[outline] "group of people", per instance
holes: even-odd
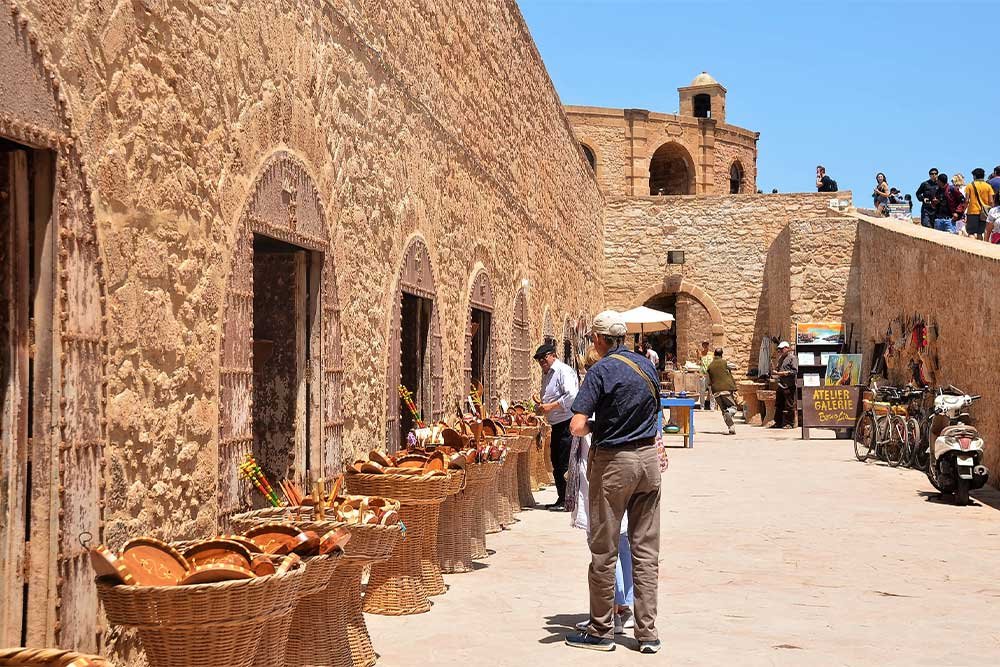
[[[667,464],[658,443],[659,382],[657,370],[646,356],[626,349],[627,327],[620,313],[610,310],[596,316],[588,336],[591,346],[585,359],[585,376],[580,384],[575,370],[559,360],[553,345],[540,345],[534,356],[543,373],[538,408],[552,428],[551,457],[558,499],[547,508],[554,511],[572,511],[572,525],[586,530],[591,559],[588,574],[590,615],[564,640],[568,646],[604,651],[615,650],[615,635],[633,627],[640,654],[656,654],[660,648],[655,622],[657,613],[661,475]]]
[[[971,181],[967,183],[962,174],[955,174],[950,178],[936,168],[929,169],[929,178],[920,184],[915,194],[917,200],[920,204],[920,224],[925,227],[1000,244],[1000,165],[997,165],[988,178],[984,167],[971,169]],[[904,195],[895,187],[890,186],[884,173],[878,172],[872,194],[875,210],[881,215],[889,215],[889,204],[907,204],[912,213],[913,201],[909,195]],[[818,192],[837,192],[837,182],[828,176],[823,166],[816,166],[816,186]]]
[[[916,193],[917,200],[921,202],[920,221],[922,226],[1000,244],[1000,165],[997,165],[987,180],[984,168],[976,168],[971,171],[972,181],[967,185],[960,173],[953,176],[950,182],[948,176],[935,168],[929,170],[929,178],[920,184]]]

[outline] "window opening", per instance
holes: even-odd
[[[739,163],[733,163],[730,169],[729,177],[730,179],[730,194],[738,194],[742,192],[742,187],[744,176],[743,170]]]
[[[596,171],[596,158],[595,154],[591,148],[585,144],[581,144],[581,147],[590,166],[592,170]]]
[[[695,117],[702,118],[711,118],[712,113],[711,104],[711,95],[702,93],[694,95],[693,100],[693,112]]]
[[[472,338],[471,343],[472,381],[481,383],[484,388],[484,396],[487,401],[492,395],[492,379],[490,371],[490,360],[492,331],[491,330],[492,316],[490,312],[472,307],[471,312]]]

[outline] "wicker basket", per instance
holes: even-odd
[[[407,475],[347,473],[345,480],[351,493],[396,498],[401,504],[399,514],[407,532],[407,539],[400,543],[392,557],[373,565],[364,601],[364,611],[385,615],[405,615],[427,612],[430,608],[429,594],[443,592],[443,582],[437,562],[437,525],[441,504],[448,496],[457,492],[464,484],[465,474],[452,474],[427,478]]]
[[[498,479],[498,492],[500,496],[500,509],[499,522],[505,530],[520,520],[513,516],[515,512],[520,512],[516,475],[517,471],[517,454],[509,453],[502,465]]]
[[[517,455],[516,479],[519,503],[522,508],[533,508],[537,505],[533,495],[533,490],[531,482],[531,454],[533,447],[527,451]]]
[[[494,475],[490,482],[485,486],[481,495],[483,504],[483,512],[482,512],[485,534],[494,534],[502,531],[502,527],[500,523],[502,499],[499,489],[500,487],[500,473],[501,463],[492,463],[488,465],[494,466]],[[478,557],[486,557],[485,553]]]
[[[262,636],[275,624],[281,625],[298,601],[298,592],[305,569],[300,567],[286,573],[246,580],[186,586],[151,587],[114,585],[105,580],[97,580],[98,594],[110,623],[136,629],[151,667],[251,667],[259,651],[271,651],[270,647],[262,645]]]
[[[495,533],[501,530],[495,516],[487,506],[489,502],[497,502],[496,482],[500,467],[499,463],[491,462],[478,465],[474,473],[467,478],[467,486],[478,484],[479,492],[473,495],[473,506],[472,510],[473,520],[470,537],[470,555],[472,559],[480,559],[488,557],[485,535],[491,532]],[[489,530],[489,521],[491,517],[496,530]],[[483,479],[477,479],[481,475]]]
[[[544,452],[542,448],[542,442],[529,450],[528,455],[530,460],[531,476],[531,487],[533,491],[543,490],[546,486],[547,473],[544,458]]]
[[[459,573],[473,571],[473,545],[474,533],[478,536],[485,552],[485,537],[480,532],[482,524],[482,506],[481,499],[487,483],[493,485],[496,473],[496,465],[487,463],[468,466],[466,470],[466,485],[463,491],[448,498],[442,506],[441,519],[438,532],[439,540],[439,560],[442,573]]]
[[[58,649],[14,648],[0,649],[0,667],[112,667],[110,663],[101,657],[89,655]]]

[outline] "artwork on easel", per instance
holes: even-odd
[[[840,322],[814,322],[810,323],[796,323],[796,346],[821,345],[842,345],[844,341],[844,325]]]

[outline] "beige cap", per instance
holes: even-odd
[[[627,335],[627,326],[620,312],[613,310],[607,310],[600,313],[595,317],[591,326],[591,333],[596,333],[600,335],[619,337]]]
[[[778,344],[777,349],[782,349],[791,347],[790,346],[790,345],[787,341],[783,341]]]

